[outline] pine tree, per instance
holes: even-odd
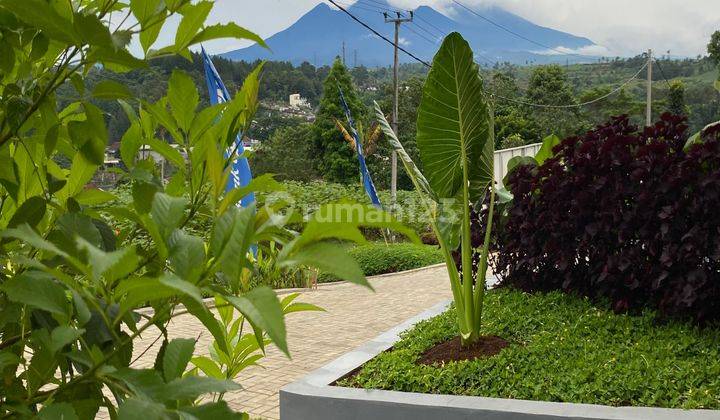
[[[672,82],[669,89],[668,98],[668,111],[675,115],[687,115],[687,111],[685,103],[685,87],[682,81],[677,80]]]
[[[342,106],[338,86],[342,89],[346,101],[355,120],[360,121],[365,117],[365,109],[358,97],[347,69],[342,63],[340,59],[336,59],[328,75],[323,84],[323,93],[313,129],[318,158],[318,170],[323,178],[328,181],[348,183],[358,182],[358,164],[353,152],[347,145],[342,133],[336,128],[335,119],[346,122],[346,117]]]

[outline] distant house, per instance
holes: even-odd
[[[298,93],[294,93],[296,94],[290,94],[289,97],[289,105],[294,108],[310,108],[310,105],[306,99],[301,97],[302,96]]]

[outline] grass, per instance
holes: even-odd
[[[470,361],[449,363],[443,366],[421,366],[414,363],[423,350],[457,335],[454,309],[420,324],[405,334],[392,351],[384,353],[367,363],[357,375],[343,381],[340,385],[402,391],[625,406],[647,406],[690,409],[695,408],[720,409],[720,328],[702,329],[678,322],[660,323],[651,311],[639,316],[617,315],[586,300],[557,292],[532,295],[509,289],[499,289],[488,292],[485,305],[484,334],[501,336],[513,344],[494,357]]]
[[[348,253],[358,262],[366,276],[397,272],[427,266],[438,263],[443,262],[443,255],[437,246],[406,243],[395,243],[391,244],[379,243],[369,243],[371,244],[357,246],[349,249]],[[319,282],[330,282],[340,280],[328,274],[321,274],[318,279]]]

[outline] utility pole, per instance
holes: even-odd
[[[647,71],[646,94],[646,126],[651,126],[652,122],[652,50],[648,48],[647,57]]]
[[[357,49],[354,49],[353,53],[354,55],[353,67],[357,67],[357,63],[358,53]]]
[[[342,44],[342,62],[344,66],[346,62],[345,59],[345,41],[343,41]]]
[[[398,111],[399,93],[398,70],[398,56],[399,30],[402,23],[413,21],[413,12],[409,11],[409,17],[404,17],[400,12],[396,12],[396,17],[392,18],[384,12],[385,22],[394,24],[394,60],[393,81],[394,99],[393,103],[392,124],[393,131],[398,135]],[[393,149],[391,156],[391,212],[395,211],[397,196],[397,154]]]

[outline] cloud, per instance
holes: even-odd
[[[586,46],[578,48],[570,48],[563,46],[557,46],[552,49],[550,49],[531,51],[534,53],[542,55],[550,55],[573,54],[592,56],[599,57],[611,55],[610,51],[607,47],[599,45],[593,45],[591,46]]]
[[[493,6],[499,6],[534,23],[586,37],[605,48],[604,56],[634,56],[651,48],[655,51],[665,53],[670,50],[673,55],[692,56],[706,53],[706,45],[712,32],[720,29],[720,0],[481,0],[457,0],[477,10]],[[267,37],[288,27],[323,0],[266,0],[253,2],[234,0],[217,0],[207,23],[234,22]],[[458,6],[451,0],[389,0],[392,5],[399,8],[408,9],[423,5],[428,5],[450,16],[457,12]],[[213,53],[220,53],[251,45],[249,41],[219,40],[205,44],[206,49]],[[158,46],[169,43],[178,23],[174,22],[163,29]],[[353,3],[357,0],[342,0],[343,4]]]
[[[607,49],[605,55],[634,56],[651,48],[656,51],[665,53],[669,49],[673,55],[693,56],[706,53],[706,45],[712,33],[720,28],[720,1],[715,0],[512,0],[459,0],[462,4],[479,9],[498,6],[540,25],[587,37]],[[423,4],[430,5],[451,16],[458,7],[452,0],[389,0],[396,7],[413,8]]]

